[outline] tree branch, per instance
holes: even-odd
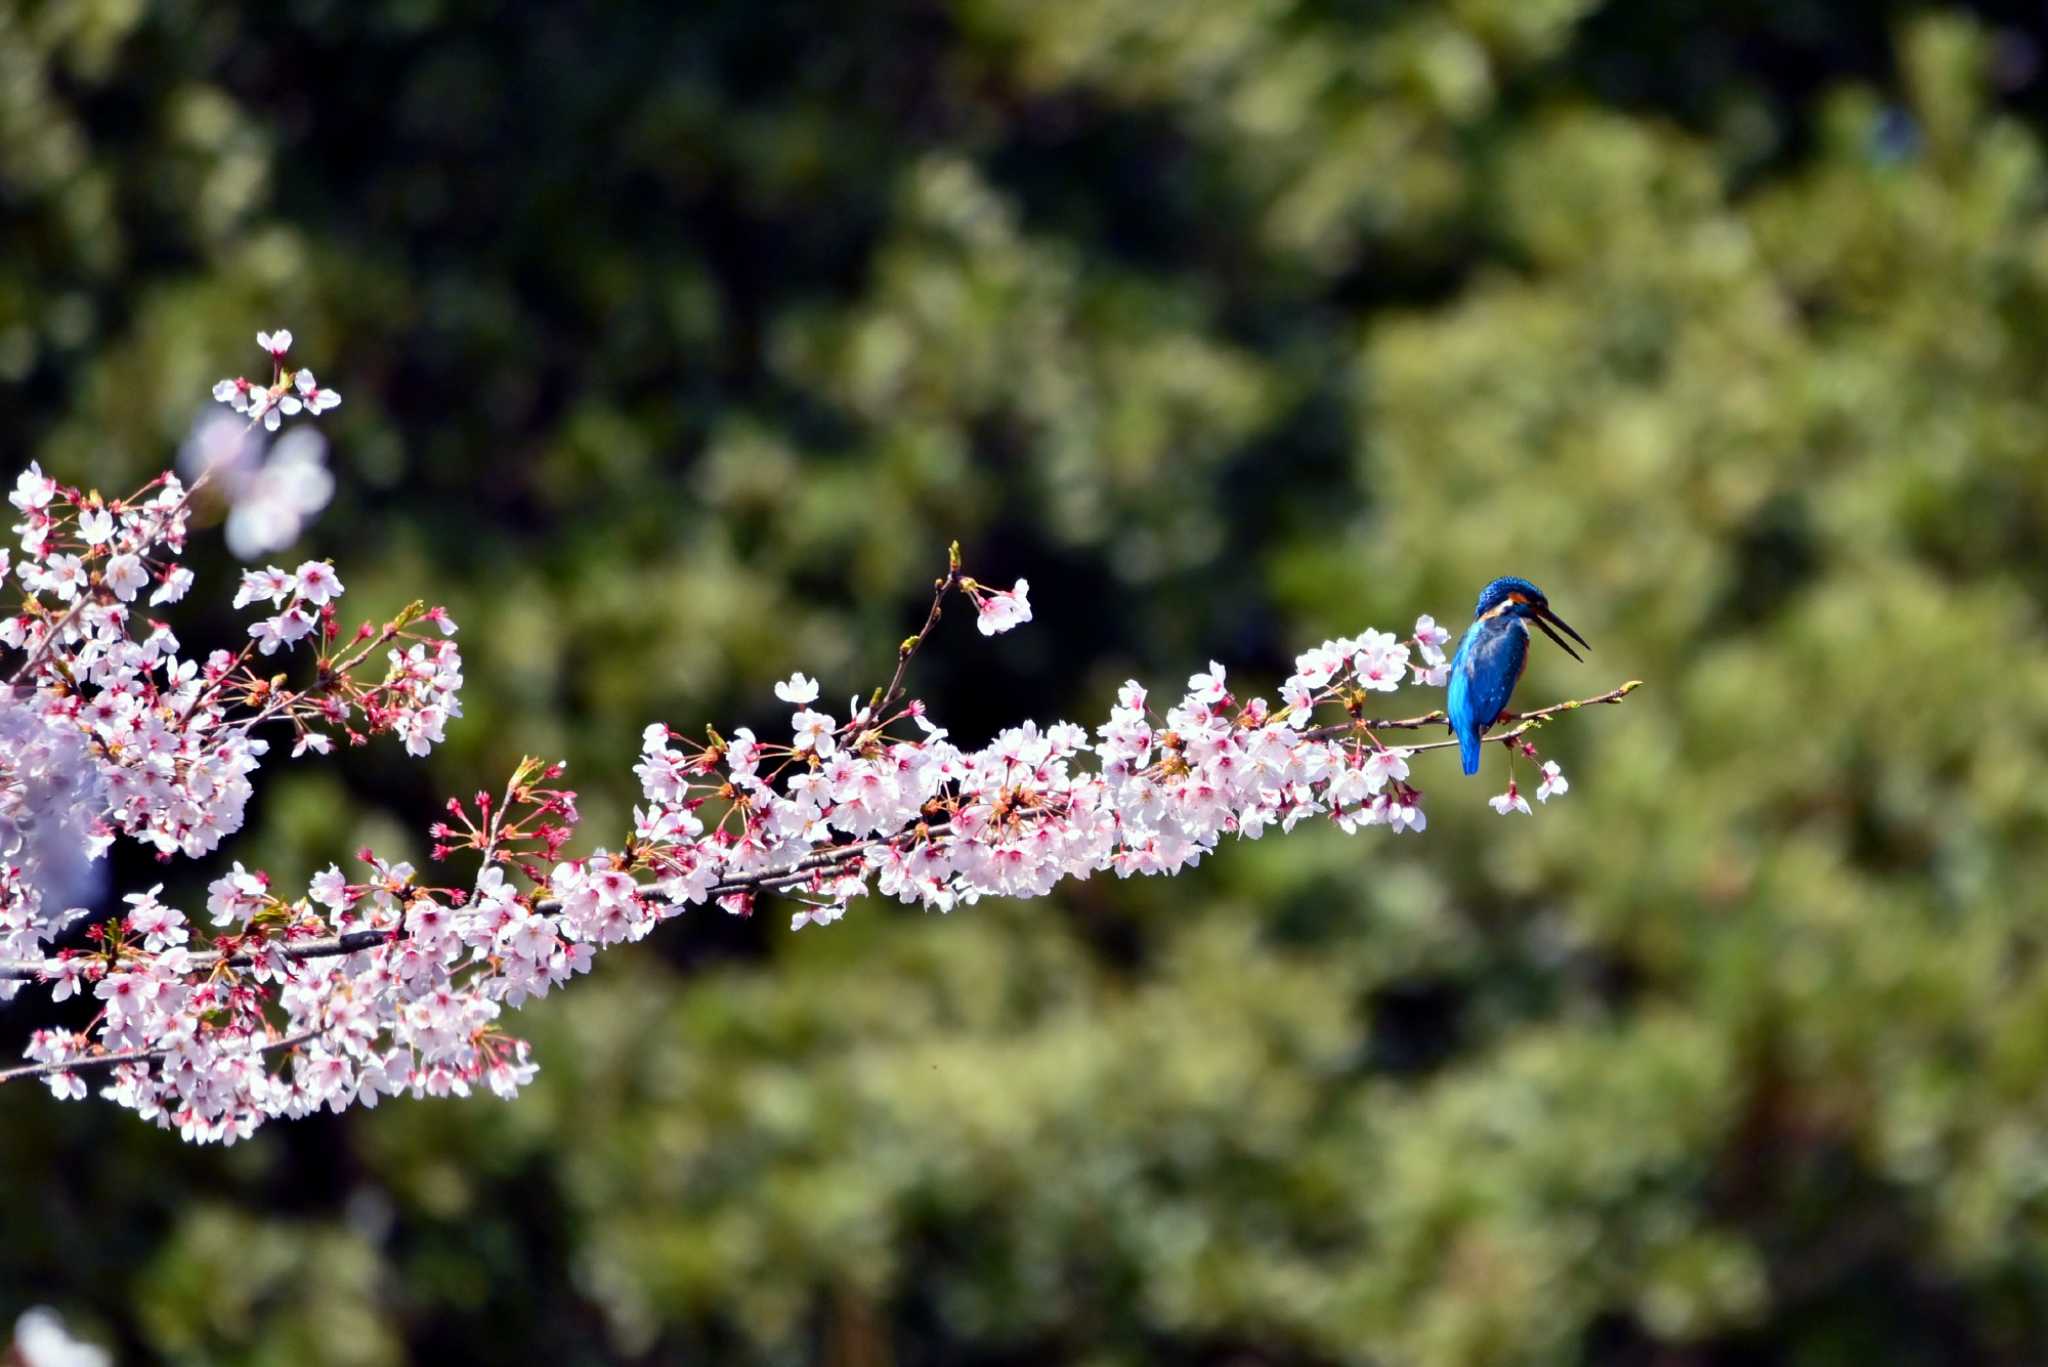
[[[859,860],[872,851],[921,839],[942,839],[950,834],[951,822],[941,821],[816,852],[788,866],[720,882],[708,890],[707,901],[741,893],[776,892],[801,885]],[[347,955],[404,939],[401,929],[355,931],[337,936],[280,944],[273,942],[257,950],[197,953],[190,964],[196,972],[218,967],[245,968],[271,956],[298,962]],[[1486,736],[1488,742],[1512,740],[1555,717],[1588,706],[1618,704],[1643,684],[1641,680],[1633,680],[1592,698],[1569,700],[1517,715],[1512,728]],[[1445,723],[1447,715],[1440,710],[1414,717],[1376,720],[1361,719],[1303,731],[1302,740],[1326,740],[1385,730],[1412,730]],[[55,960],[0,962],[0,981],[36,981],[46,979]],[[1452,739],[1401,748],[1415,752],[1451,748],[1458,743]],[[533,909],[544,916],[559,913],[562,904],[552,899],[536,902]],[[1,1082],[16,1073],[0,1072]]]
[[[1643,684],[1643,680],[1630,680],[1610,691],[1593,697],[1566,701],[1531,711],[1511,715],[1517,723],[1511,730],[1486,735],[1485,740],[1491,742],[1507,740],[1539,727],[1549,719],[1588,706],[1618,704]],[[1335,739],[1364,732],[1420,729],[1433,725],[1448,725],[1448,714],[1441,709],[1418,716],[1400,719],[1358,720],[1305,730],[1302,739]],[[1454,747],[1458,742],[1452,739],[1400,747],[1415,752]]]
[[[16,1080],[62,1073],[107,1069],[130,1063],[158,1061],[168,1056],[169,1050],[157,1049],[95,1055],[44,1063],[26,1065],[0,1070],[0,1086]],[[242,1052],[252,1057],[260,1056],[293,1048],[326,1033],[330,1026],[305,1031],[270,1042],[258,1048]]]
[[[949,548],[948,574],[934,582],[934,594],[926,620],[918,631],[899,645],[894,673],[889,683],[874,694],[870,705],[868,726],[879,726],[885,721],[887,709],[900,694],[909,663],[941,619],[943,599],[960,581],[960,549],[957,540]]]

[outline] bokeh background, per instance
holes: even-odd
[[[1583,667],[1539,643],[1522,696],[1540,702],[1648,679],[1636,698],[1545,733],[1575,786],[1536,819],[1504,820],[1439,756],[1424,839],[1309,831],[1224,850],[1196,873],[930,917],[873,904],[823,933],[697,911],[520,1017],[544,1068],[526,1099],[411,1102],[274,1127],[232,1151],[189,1149],[108,1106],[0,1093],[0,1316],[42,1302],[126,1360],[220,1363],[1950,1364],[2048,1361],[2048,555],[2048,7],[1803,0],[923,0],[499,6],[467,0],[17,0],[0,6],[0,408],[9,459],[113,490],[164,467],[219,376],[258,368],[252,332],[281,324],[346,404],[327,420],[340,493],[292,555],[332,555],[364,616],[427,593],[464,623],[468,716],[428,763],[389,746],[271,770],[240,857],[291,883],[363,844],[418,857],[438,800],[497,782],[522,751],[570,759],[593,841],[617,838],[644,723],[780,725],[769,683],[802,667],[838,698],[877,683],[955,536],[985,579],[1031,578],[1037,623],[991,643],[949,617],[914,681],[963,740],[1025,715],[1098,721],[1121,677],[1169,688],[1212,657],[1267,686],[1312,641],[1429,612],[1455,622],[1493,574],[1532,576],[1596,647]],[[228,641],[230,562],[206,535],[185,641]],[[0,1013],[7,1046],[54,1010],[33,993]]]

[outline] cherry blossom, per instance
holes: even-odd
[[[791,722],[795,732],[794,750],[798,755],[809,751],[821,759],[830,758],[836,748],[836,725],[829,715],[806,709],[796,712]]]
[[[1488,799],[1490,806],[1501,815],[1507,815],[1514,812],[1530,815],[1531,809],[1526,799],[1520,795],[1516,784],[1511,778],[1507,791]]]
[[[1408,750],[1377,747],[1366,755],[1359,768],[1367,783],[1368,791],[1377,793],[1389,781],[1405,780],[1410,772],[1408,761],[1412,753]]]
[[[1361,687],[1371,690],[1393,692],[1405,681],[1410,648],[1389,633],[1368,629],[1356,642],[1352,666]]]
[[[1419,804],[1419,795],[1414,789],[1407,789],[1396,799],[1386,799],[1385,817],[1390,829],[1397,834],[1404,830],[1419,833],[1427,828],[1427,818]]]
[[[106,545],[112,540],[116,525],[112,516],[103,508],[88,506],[79,513],[76,526],[77,535],[89,548],[97,549]]]
[[[112,557],[107,563],[103,575],[106,586],[123,602],[131,602],[150,581],[148,572],[139,556],[131,553],[125,553]]]
[[[234,608],[242,608],[260,599],[267,599],[272,607],[279,608],[299,588],[296,576],[288,574],[273,565],[259,570],[245,571],[233,602]]]
[[[9,500],[18,510],[32,514],[46,508],[56,494],[57,485],[40,470],[39,463],[32,461],[27,469],[18,476],[15,489],[9,496]]]
[[[143,893],[126,895],[123,900],[131,907],[124,920],[128,931],[143,938],[143,947],[147,950],[160,950],[188,941],[189,935],[183,914],[160,903],[156,898],[164,885],[160,883]]]
[[[1439,626],[1431,615],[1425,614],[1418,617],[1415,624],[1413,640],[1425,663],[1431,665],[1438,665],[1445,662],[1444,645],[1449,641],[1451,634],[1449,630]]]
[[[1419,660],[1411,662],[1411,684],[1429,687],[1444,687],[1448,681],[1450,665],[1444,648],[1452,633],[1437,624],[1433,616],[1425,614],[1417,618],[1412,639]]]
[[[1221,705],[1229,697],[1226,681],[1226,670],[1222,665],[1212,660],[1206,670],[1190,676],[1188,683],[1188,698],[1205,707]]]
[[[305,561],[298,566],[293,577],[296,590],[305,602],[318,606],[324,605],[344,592],[344,587],[329,563],[316,561]]]
[[[246,425],[227,420],[203,420],[181,450],[180,463],[190,477],[212,476],[231,509],[226,530],[230,550],[244,560],[279,551],[297,539],[308,520],[331,500],[334,482],[325,465],[325,442],[303,427],[280,439],[268,459],[247,439],[258,424],[266,433],[279,431],[283,418],[303,414],[316,417],[341,403],[338,392],[320,386],[310,368],[286,369],[283,358],[293,338],[289,330],[282,330],[257,334],[258,343],[272,358],[274,374],[268,385],[242,377],[221,380],[212,387],[212,398],[249,419]]]
[[[800,671],[791,675],[788,680],[776,684],[773,691],[776,697],[783,702],[798,706],[807,706],[818,698],[820,691],[817,680],[806,677]]]
[[[1020,577],[1011,590],[991,590],[970,579],[961,580],[961,587],[967,592],[977,608],[977,627],[981,634],[990,636],[1006,632],[1033,619],[1028,599],[1028,581]]]
[[[302,368],[293,373],[290,387],[276,397],[277,407],[284,416],[294,416],[303,410],[311,415],[316,416],[339,405],[342,397],[336,392],[319,386],[312,371],[306,368]]]
[[[1561,795],[1569,790],[1569,783],[1562,774],[1558,764],[1555,760],[1544,762],[1541,768],[1543,778],[1538,788],[1537,794],[1539,801],[1547,802],[1550,797]]]

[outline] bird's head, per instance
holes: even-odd
[[[1549,637],[1576,660],[1582,658],[1551,628],[1553,624],[1590,651],[1585,639],[1551,610],[1546,595],[1529,580],[1509,576],[1495,579],[1482,590],[1475,609],[1475,621],[1498,616],[1510,616],[1532,621]]]

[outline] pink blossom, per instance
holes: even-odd
[[[1361,767],[1366,776],[1370,791],[1377,792],[1390,780],[1406,780],[1411,772],[1407,760],[1413,752],[1403,749],[1388,749],[1381,746],[1368,753]]]
[[[81,512],[77,526],[78,536],[93,548],[102,547],[113,539],[115,528],[114,518],[104,509],[95,507]]]
[[[1387,810],[1387,825],[1397,834],[1404,830],[1420,833],[1427,828],[1427,819],[1413,790],[1409,790],[1391,802]]]
[[[103,572],[103,583],[124,602],[132,601],[149,582],[149,575],[140,558],[132,553],[124,553],[110,558]]]
[[[1520,795],[1516,785],[1511,778],[1507,791],[1488,799],[1490,806],[1501,815],[1507,815],[1514,811],[1530,815],[1531,809],[1526,799]]]
[[[1375,691],[1395,691],[1405,679],[1409,648],[1388,633],[1369,629],[1358,640],[1353,658],[1353,670],[1360,686]]]
[[[978,613],[977,629],[984,635],[1000,634],[1032,620],[1032,614],[1028,599],[1028,581],[1020,577],[1009,591],[982,591],[976,601]]]
[[[1214,706],[1222,703],[1227,696],[1226,673],[1224,666],[1212,660],[1207,670],[1193,675],[1188,679],[1188,698],[1191,703],[1204,706]]]
[[[267,890],[263,879],[258,875],[244,870],[240,861],[235,861],[232,871],[209,883],[208,910],[216,927],[226,925],[233,921],[245,919],[263,907],[267,900]]]
[[[233,600],[233,607],[240,608],[260,598],[268,598],[273,607],[280,607],[297,589],[296,577],[274,566],[268,566],[260,570],[244,571],[240,586]]]
[[[56,494],[57,484],[42,472],[38,462],[33,461],[17,478],[15,489],[9,496],[9,500],[19,511],[32,512],[46,508]]]
[[[805,709],[797,712],[792,720],[795,737],[793,748],[797,753],[812,752],[822,759],[829,758],[836,748],[834,720],[829,715]]]
[[[800,672],[795,672],[785,681],[778,683],[774,686],[775,696],[783,702],[798,706],[806,706],[818,698],[820,690],[817,681],[807,677]]]
[[[163,905],[156,899],[163,885],[159,883],[144,893],[126,895],[124,899],[131,907],[124,918],[128,932],[143,937],[144,949],[155,951],[186,943],[189,938],[185,917],[175,909]]]
[[[298,566],[293,575],[297,591],[304,600],[315,605],[323,605],[343,595],[344,587],[332,567],[325,562],[305,561]]]
[[[291,375],[291,385],[279,398],[278,407],[285,416],[294,416],[302,410],[315,417],[339,405],[341,397],[337,392],[319,386],[311,369],[301,368]]]
[[[1425,614],[1417,618],[1414,629],[1414,642],[1426,665],[1437,666],[1445,663],[1446,658],[1443,646],[1449,641],[1451,633],[1436,623],[1433,616]]]

